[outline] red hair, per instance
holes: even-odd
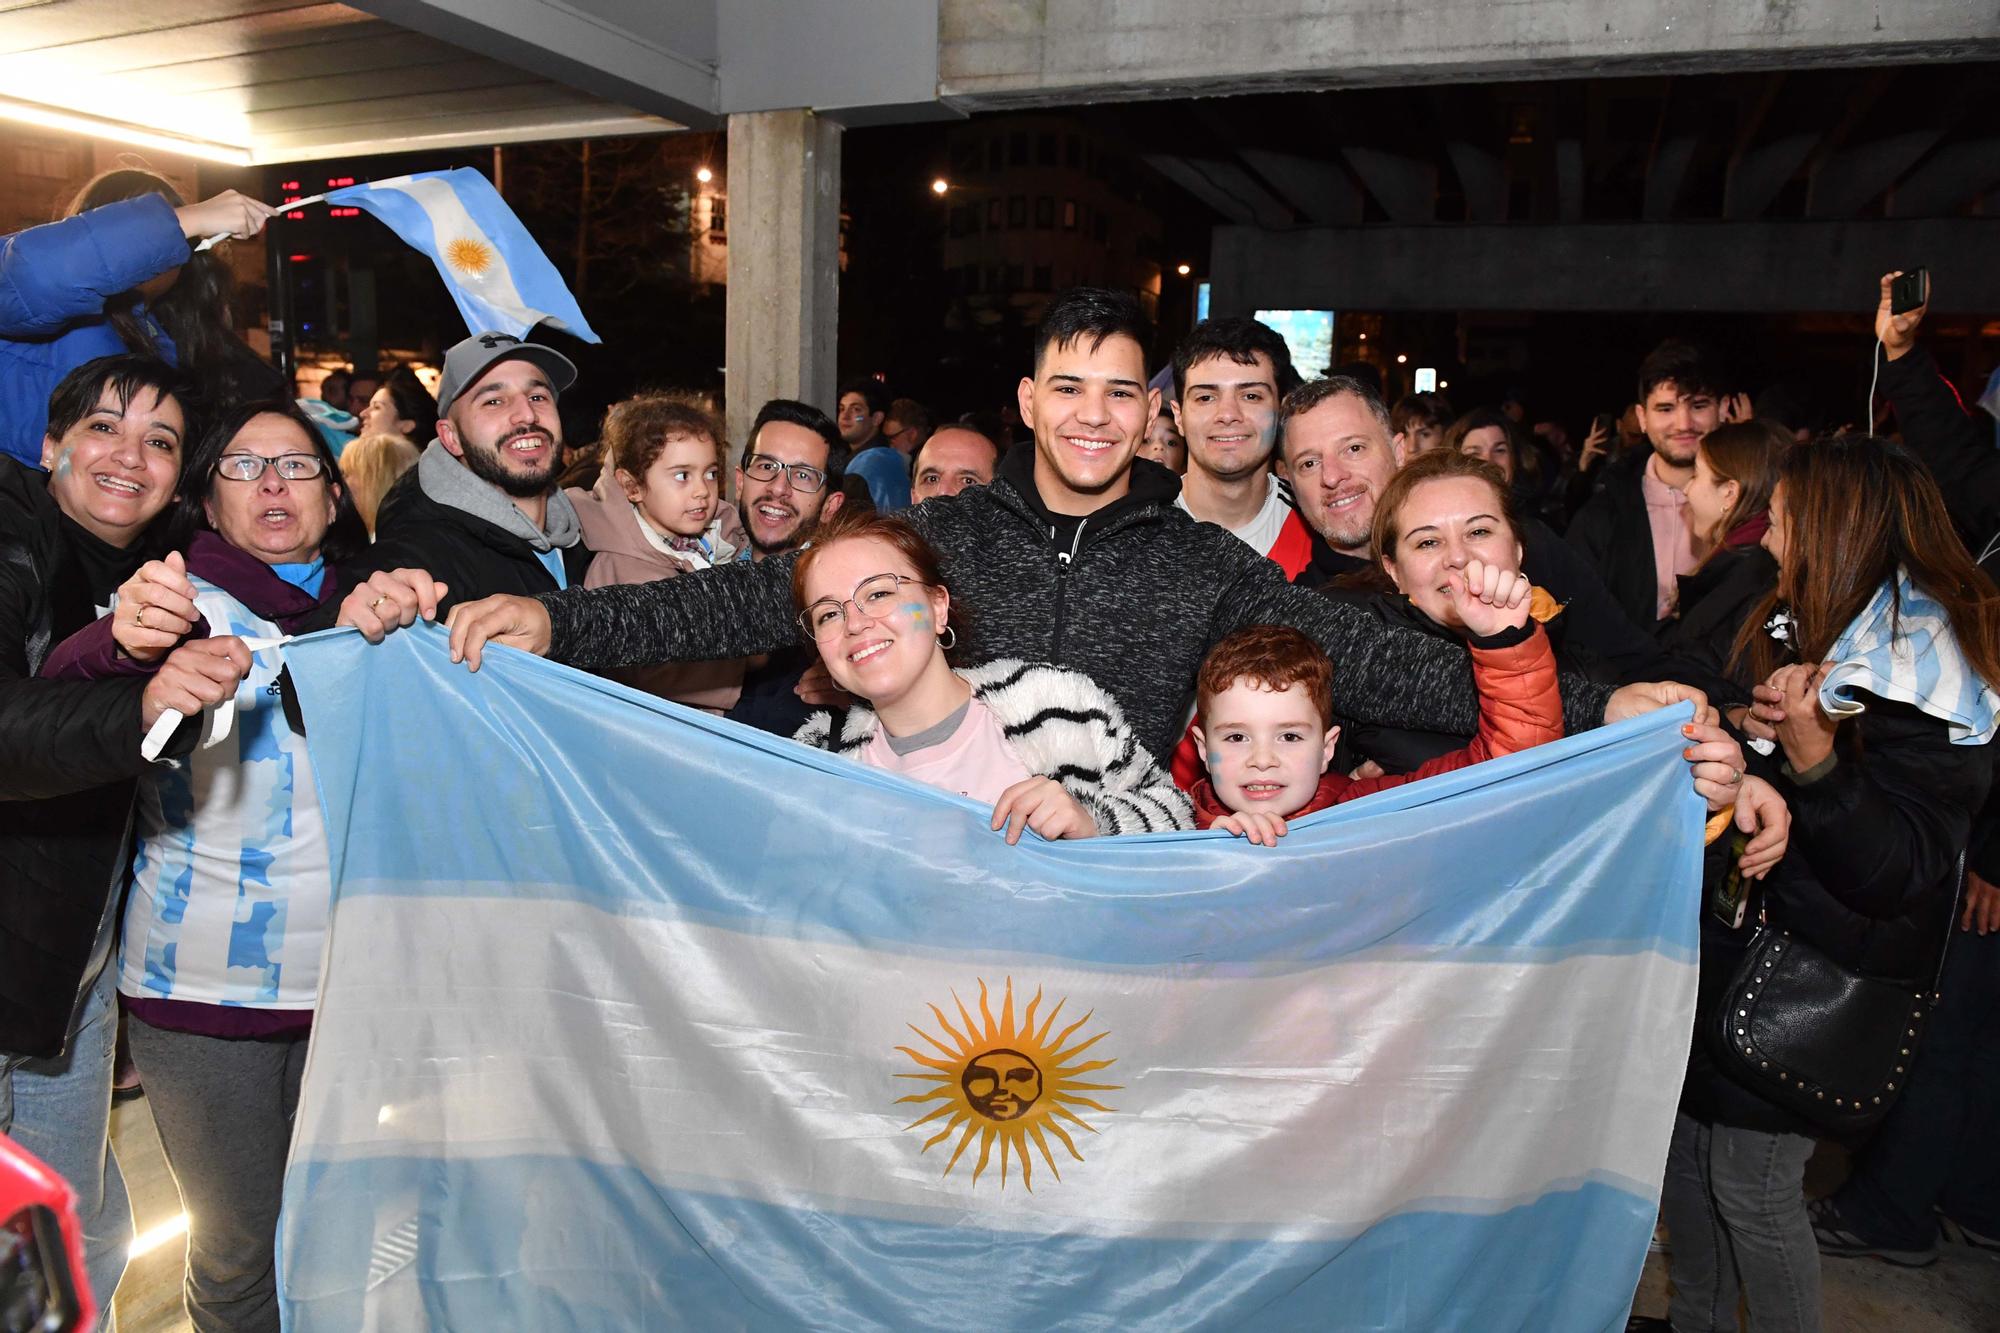
[[[1203,721],[1214,698],[1243,679],[1276,692],[1300,684],[1326,727],[1332,725],[1333,710],[1332,689],[1333,664],[1318,644],[1300,630],[1289,626],[1261,624],[1244,627],[1227,635],[1212,648],[1200,668],[1197,681],[1197,718]]]

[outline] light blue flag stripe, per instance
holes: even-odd
[[[1436,1330],[1622,1330],[1656,1218],[1657,1200],[1603,1183],[1582,1183],[1492,1215],[1420,1210],[1398,1214],[1350,1238],[1304,1242],[1046,1236],[807,1212],[663,1187],[633,1169],[551,1156],[474,1161],[377,1159],[314,1165],[288,1178],[288,1199],[312,1208],[316,1234],[346,1242],[341,1252],[320,1252],[310,1275],[283,1261],[289,1328],[354,1329],[370,1325],[366,1290],[353,1277],[406,1259],[423,1293],[421,1315],[432,1329],[885,1329]],[[402,1244],[371,1245],[376,1201],[414,1187],[434,1203]],[[1086,1274],[1097,1289],[1092,1309],[1080,1310],[1070,1274]],[[589,1200],[559,1220],[536,1201]],[[377,1327],[418,1327],[418,1321],[388,1318]],[[991,1275],[977,1284],[963,1281],[967,1269]]]
[[[1021,953],[1115,966],[1145,966],[1198,955],[1210,964],[1309,965],[1391,940],[1402,951],[1471,950],[1550,958],[1576,951],[1658,950],[1686,960],[1696,949],[1694,920],[1670,915],[1674,887],[1698,875],[1700,848],[1681,836],[1699,805],[1680,765],[1633,763],[1635,738],[1677,755],[1685,709],[1649,716],[1381,794],[1301,820],[1279,856],[1220,834],[1170,834],[1005,848],[982,806],[503,648],[490,656],[475,689],[441,651],[412,653],[400,670],[429,676],[426,690],[355,669],[353,644],[306,639],[289,649],[292,660],[329,652],[344,664],[315,672],[315,704],[333,716],[371,718],[369,729],[331,728],[311,739],[323,798],[336,827],[350,823],[385,761],[362,750],[409,734],[426,740],[394,754],[399,778],[425,794],[426,817],[337,842],[342,893],[566,899],[627,915],[672,915],[807,938],[855,938],[891,947]],[[1463,846],[1433,837],[1432,806],[1490,788],[1502,802],[1533,792],[1536,816],[1508,822],[1482,857],[1494,873],[1468,877]],[[637,857],[592,857],[578,839],[682,827],[737,828],[736,858],[721,862],[684,846],[670,886]],[[595,726],[610,698],[677,720],[674,778],[661,780],[661,733]],[[1007,881],[968,881],[952,896],[935,893],[937,866],[958,855],[978,863],[1005,857]],[[593,785],[588,813],[569,802],[590,772],[648,774],[639,781]],[[591,728],[588,769],[565,759],[560,738],[572,728]],[[837,846],[814,822],[823,808],[837,808],[847,829]],[[436,701],[447,696],[481,727],[437,716]],[[493,782],[495,736],[505,744],[508,782]],[[912,796],[923,799],[923,839],[909,838]],[[1618,894],[1575,891],[1608,878],[1623,886]],[[441,629],[412,630],[427,645],[443,643]],[[1547,802],[1541,782],[1559,783],[1566,798]],[[1557,902],[1561,910],[1519,911],[1525,902]],[[485,828],[548,836],[488,837]],[[439,829],[469,830],[469,837],[438,839]]]
[[[1303,820],[1275,851],[1205,833],[1005,848],[976,805],[501,649],[476,677],[447,662],[442,631],[423,627],[371,649],[349,632],[309,636],[287,650],[306,716],[336,870],[335,930],[286,1190],[280,1270],[287,1327],[566,1327],[1619,1328],[1643,1260],[1690,1026],[1700,818],[1679,754],[1684,710],[1638,719]],[[1075,1162],[1009,1186],[921,1152],[893,1050],[933,1002],[987,1004],[966,987],[1016,975],[1101,1011],[1114,1080]]]

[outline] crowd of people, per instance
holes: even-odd
[[[1575,455],[1500,405],[1457,414],[1435,393],[1389,405],[1363,374],[1299,375],[1283,338],[1251,318],[1205,320],[1180,342],[1164,382],[1146,367],[1151,331],[1131,294],[1078,288],[1050,303],[1011,408],[1027,437],[1014,444],[977,416],[949,424],[869,378],[843,384],[834,404],[771,400],[737,441],[695,397],[648,391],[611,406],[593,449],[567,449],[558,405],[578,371],[555,347],[480,331],[449,348],[434,397],[407,371],[322,384],[304,404],[230,332],[217,270],[189,238],[259,230],[271,209],[233,194],[187,206],[159,179],[128,171],[92,184],[67,218],[0,242],[0,392],[8,406],[0,506],[0,1126],[67,1175],[83,1201],[92,1287],[109,1300],[131,1224],[106,1126],[120,1026],[190,1216],[184,1300],[198,1330],[277,1328],[273,1234],[330,912],[331,871],[305,730],[286,678],[284,636],[344,624],[374,641],[423,619],[448,623],[452,656],[474,670],[496,642],[982,801],[1004,843],[1210,827],[1268,848],[1311,811],[1662,707],[1687,704],[1686,776],[1711,813],[1701,919],[1700,1009],[1663,1191],[1675,1330],[1790,1329],[1818,1328],[1821,1253],[1927,1262],[1941,1228],[2000,1248],[1999,837],[1989,791],[2000,682],[2000,453],[1916,339],[1923,310],[1893,313],[1886,276],[1875,326],[1899,435],[1804,438],[1757,415],[1701,349],[1674,341],[1643,360],[1626,426],[1600,417]],[[1838,1126],[1735,1056],[1723,1007],[1770,924],[1839,973],[1943,998],[1879,1091],[1847,1186],[1807,1207],[1803,1170],[1818,1138],[1855,1129],[1843,1079],[1873,1074],[1839,1004],[1807,1017],[1853,1068],[1814,1070],[1844,1112]]]

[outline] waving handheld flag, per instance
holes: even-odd
[[[471,331],[498,330],[524,338],[537,323],[547,323],[592,343],[600,341],[552,264],[511,209],[483,175],[467,167],[386,179],[329,191],[323,198],[329,205],[358,207],[376,216],[407,243],[431,257]]]

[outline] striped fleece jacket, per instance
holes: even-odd
[[[973,664],[1003,659],[1045,662],[1088,675],[1117,700],[1141,744],[1163,763],[1185,726],[1200,665],[1212,645],[1237,627],[1265,622],[1295,626],[1320,643],[1333,659],[1336,711],[1357,721],[1470,736],[1478,725],[1477,697],[1465,645],[1381,620],[1365,610],[1288,583],[1281,568],[1220,527],[1198,521],[1173,505],[1180,479],[1147,459],[1133,461],[1129,493],[1078,521],[1049,513],[1033,482],[1034,443],[1011,450],[992,484],[929,500],[902,514],[936,549],[961,633],[959,660]],[[552,625],[551,658],[588,669],[749,656],[798,642],[788,556],[706,570],[652,583],[542,594]],[[1567,733],[1600,726],[1610,689],[1565,672],[1561,679]]]
[[[991,712],[1021,763],[1034,775],[1053,779],[1090,812],[1101,834],[1123,834],[1192,829],[1194,825],[1191,803],[1129,729],[1117,701],[1085,675],[1044,664],[1002,660],[956,673],[971,686],[973,697]],[[839,714],[836,738],[834,713],[817,711],[793,738],[799,742],[853,758],[875,736],[879,723],[874,711],[858,705]]]

